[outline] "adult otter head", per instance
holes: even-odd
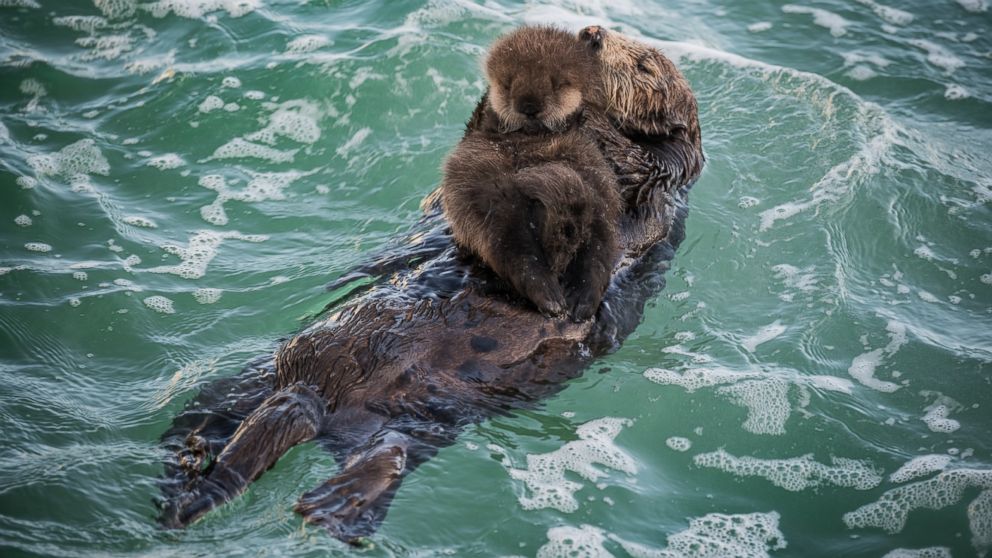
[[[529,26],[518,29],[499,39],[491,48],[485,62],[485,71],[489,84],[489,105],[498,118],[501,131],[508,132],[523,129],[530,132],[543,130],[562,131],[567,125],[570,117],[578,113],[583,106],[590,103],[598,103],[601,96],[598,63],[595,56],[582,42],[568,32],[550,27]]]
[[[679,136],[698,148],[701,143],[696,101],[688,83],[672,62],[659,51],[647,45],[598,26],[589,26],[579,32],[578,36],[597,57],[601,65],[603,90],[606,100],[606,112],[626,135]]]

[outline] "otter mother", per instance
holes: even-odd
[[[593,26],[579,35],[599,56],[612,103],[608,116],[589,114],[584,126],[611,164],[628,203],[620,224],[621,255],[602,304],[592,319],[581,322],[547,318],[532,309],[492,273],[458,253],[442,218],[437,196],[430,197],[415,241],[389,249],[373,262],[340,280],[334,287],[348,287],[352,278],[371,275],[390,278],[333,307],[327,316],[290,339],[273,355],[250,365],[241,375],[206,386],[162,437],[169,454],[162,486],[162,524],[181,528],[239,494],[292,446],[312,439],[322,443],[341,465],[336,475],[300,498],[295,508],[308,522],[325,526],[332,535],[349,543],[373,532],[385,516],[389,504],[405,476],[454,440],[464,427],[517,408],[533,406],[582,372],[591,359],[615,349],[639,323],[646,301],[663,286],[663,272],[682,238],[687,192],[702,168],[696,105],[685,79],[659,51]],[[478,108],[468,127],[477,126]]]

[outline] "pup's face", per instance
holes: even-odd
[[[524,27],[502,38],[492,48],[484,65],[489,85],[489,102],[500,121],[501,132],[509,132],[522,129],[528,132],[547,130],[558,132],[567,128],[568,119],[582,108],[590,91],[590,83],[598,82],[598,72],[594,58],[581,42],[567,32],[545,27]]]
[[[625,130],[647,134],[661,134],[667,132],[665,118],[666,104],[677,101],[669,97],[674,81],[683,79],[674,66],[660,51],[615,32],[609,32],[599,26],[590,26],[580,31],[578,35],[598,57],[601,64],[602,78],[607,113]]]

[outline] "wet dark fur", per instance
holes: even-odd
[[[161,437],[168,454],[162,485],[162,524],[181,528],[237,495],[295,444],[314,439],[331,452],[341,467],[335,476],[302,496],[295,507],[307,522],[325,526],[334,537],[351,542],[376,530],[404,477],[455,439],[461,429],[485,418],[535,404],[560,389],[595,357],[615,349],[640,321],[645,303],[662,288],[667,264],[682,239],[688,188],[698,175],[703,153],[685,149],[685,142],[671,136],[636,134],[636,144],[597,118],[582,125],[596,140],[621,183],[637,190],[640,203],[627,206],[619,220],[622,257],[614,270],[605,297],[594,318],[581,323],[545,317],[531,309],[489,271],[458,255],[435,194],[426,201],[427,214],[411,235],[384,249],[367,263],[328,286],[346,300],[332,303],[327,316],[292,338],[273,355],[251,364],[241,375],[208,383]]]
[[[600,110],[602,98],[596,57],[576,36],[549,27],[524,27],[500,39],[492,48],[485,66],[490,86],[463,139],[446,162],[441,190],[445,213],[457,244],[471,251],[546,315],[555,316],[568,312],[575,321],[589,319],[599,305],[619,254],[618,227],[621,205],[615,176],[595,143],[580,130],[583,110]]]

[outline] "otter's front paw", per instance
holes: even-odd
[[[563,290],[557,280],[553,278],[549,278],[542,281],[534,281],[528,285],[523,294],[527,298],[533,303],[542,314],[549,317],[557,317],[566,313],[566,301]]]
[[[593,317],[598,309],[603,297],[602,290],[597,287],[586,286],[572,290],[568,297],[568,305],[570,309],[570,315],[574,322],[581,322],[589,319]]]

